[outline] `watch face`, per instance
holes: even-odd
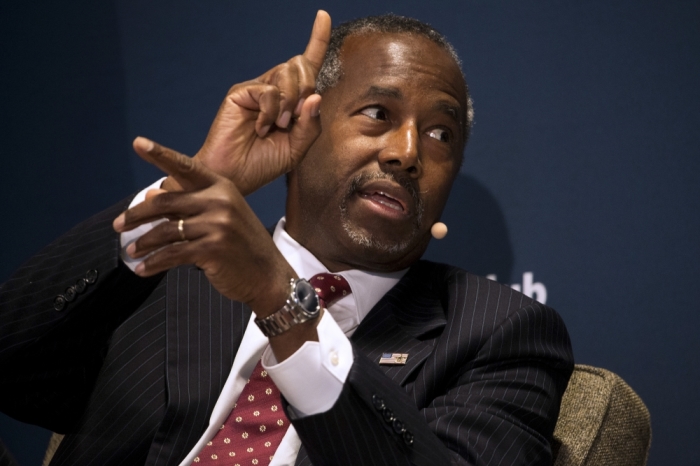
[[[303,279],[299,279],[296,284],[295,290],[297,301],[301,307],[302,307],[309,313],[314,313],[319,311],[319,300],[318,296],[310,283]]]

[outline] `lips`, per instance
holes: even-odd
[[[368,199],[385,206],[391,209],[401,212],[405,210],[402,204],[397,200],[393,198],[385,193],[380,191],[369,193],[359,193],[360,196],[366,199]]]
[[[360,188],[357,192],[360,197],[380,206],[385,209],[396,214],[403,214],[407,215],[411,209],[408,207],[412,205],[412,198],[405,188],[395,183],[388,180],[376,180],[368,183]]]

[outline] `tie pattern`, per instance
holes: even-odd
[[[347,295],[351,292],[350,287],[345,278],[339,275],[328,273],[322,273],[313,276],[309,281],[314,288],[319,297],[323,307],[327,307],[336,301]]]
[[[237,466],[258,465],[268,465],[288,427],[289,422],[282,408],[280,393],[262,366],[260,361],[258,361],[232,412],[214,437],[194,460],[194,465],[232,465]]]
[[[269,465],[289,425],[289,421],[282,408],[279,391],[259,361],[228,418],[211,441],[206,445],[194,460],[193,465],[200,466],[206,465],[257,466]],[[325,273],[313,276],[309,281],[315,289],[323,307],[327,307],[351,292],[348,282],[340,275]]]

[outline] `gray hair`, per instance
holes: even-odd
[[[343,73],[340,57],[340,51],[347,37],[354,35],[358,35],[370,33],[402,33],[421,36],[427,38],[441,47],[447,52],[457,65],[462,75],[467,100],[465,112],[463,116],[464,125],[465,143],[468,139],[473,121],[474,114],[472,100],[461,67],[462,63],[455,49],[442,34],[437,31],[428,24],[415,19],[392,14],[365,17],[343,23],[333,29],[324,61],[316,81],[316,92],[322,95],[325,91],[335,86],[339,81]]]

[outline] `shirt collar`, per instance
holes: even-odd
[[[401,279],[408,269],[390,273],[378,273],[353,269],[337,273],[346,279],[351,287],[352,293],[331,305],[328,310],[346,335],[351,336],[354,331],[362,320],[384,295]],[[276,226],[273,236],[273,240],[280,251],[295,271],[299,277],[308,279],[319,273],[329,273],[328,269],[310,252],[290,236],[285,230],[286,218],[282,217]]]

